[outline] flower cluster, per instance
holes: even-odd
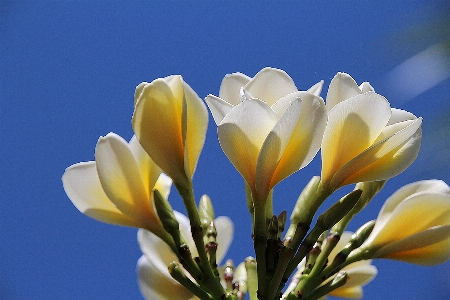
[[[139,84],[135,92],[132,125],[135,134],[129,143],[113,132],[100,138],[95,149],[95,161],[78,163],[67,168],[62,178],[64,189],[76,208],[84,214],[102,222],[139,228],[138,239],[143,255],[137,263],[138,282],[143,296],[148,299],[243,299],[247,293],[250,299],[322,299],[328,295],[349,298],[362,298],[362,287],[376,276],[378,270],[371,264],[373,259],[387,258],[423,265],[434,265],[450,260],[450,187],[441,180],[429,180],[412,183],[401,188],[387,199],[377,218],[364,224],[354,233],[345,231],[348,224],[382,189],[387,180],[405,171],[417,157],[421,141],[421,119],[406,111],[394,108],[366,81],[359,86],[349,74],[339,73],[331,80],[325,100],[321,96],[323,80],[306,90],[299,90],[285,71],[265,67],[252,78],[241,73],[225,75],[218,96],[208,95],[205,100],[217,126],[218,138],[223,151],[245,182],[247,202],[251,217],[255,258],[249,257],[236,267],[231,260],[219,267],[233,238],[233,224],[229,218],[222,216],[216,218],[211,200],[205,194],[196,202],[192,180],[205,139],[208,123],[207,106],[181,76],[170,76]],[[314,176],[300,194],[288,223],[286,211],[276,214],[272,211],[272,192],[276,185],[311,162],[320,149],[322,162],[321,176]],[[338,189],[349,184],[355,184],[355,188],[316,217],[319,206]],[[182,198],[188,217],[172,209],[169,198],[172,182]]]

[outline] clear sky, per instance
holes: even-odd
[[[112,131],[129,140],[133,133],[131,127],[134,88],[141,82],[180,73],[202,99],[209,93],[217,94],[224,74],[240,71],[252,77],[265,66],[283,69],[294,79],[298,88],[304,90],[323,79],[325,83],[323,97],[332,77],[339,71],[350,73],[358,83],[367,81],[394,106],[423,117],[423,145],[418,159],[406,172],[389,181],[383,191],[349,227],[354,230],[370,219],[375,218],[384,200],[399,187],[413,181],[436,178],[450,182],[449,166],[450,149],[450,88],[445,59],[429,70],[417,68],[405,73],[396,73],[396,67],[440,40],[441,30],[419,30],[438,20],[442,7],[432,1],[381,1],[273,1],[260,3],[223,1],[193,2],[157,1],[3,1],[0,5],[0,159],[1,181],[0,204],[0,299],[141,299],[136,281],[135,264],[141,253],[136,240],[137,230],[103,224],[80,214],[63,192],[61,177],[66,167],[76,162],[94,160],[94,149],[98,138]],[[230,216],[236,227],[235,239],[227,256],[237,263],[254,252],[250,238],[250,220],[245,203],[242,180],[223,154],[217,141],[215,125],[211,117],[206,143],[194,179],[196,197],[208,193],[215,204],[216,214]],[[364,290],[367,299],[450,299],[450,263],[428,268],[379,259],[375,262],[380,274]],[[300,191],[312,176],[320,173],[319,155],[310,166],[290,177],[275,189],[275,211],[291,210]],[[440,79],[413,93],[406,93],[419,86],[413,82],[428,82],[439,67],[443,69]],[[170,200],[176,209],[183,211],[180,199],[173,188]]]

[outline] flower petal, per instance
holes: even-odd
[[[214,221],[215,226],[217,231],[217,242],[218,246],[216,254],[217,261],[218,265],[223,259],[231,244],[233,238],[234,232],[234,225],[232,221],[227,217],[223,216],[218,216]]]
[[[431,227],[441,225],[450,225],[450,195],[439,193],[417,193],[405,199],[399,204],[395,208],[393,212],[381,222],[376,223],[372,233],[368,240],[373,245],[383,245],[403,239],[418,232],[426,230]]]
[[[105,193],[101,185],[97,172],[95,162],[84,162],[73,165],[66,169],[66,170],[62,177],[63,186],[66,193],[74,205],[79,211],[88,216],[102,222],[113,224],[136,227],[139,227],[139,222],[125,215],[113,204]]]
[[[374,255],[376,257],[381,257],[399,260],[421,265],[435,265],[443,263],[450,259],[450,225],[432,227],[426,230],[410,236],[401,240],[396,241],[386,245],[377,250]]]
[[[239,97],[240,89],[244,86],[249,82],[251,78],[244,74],[237,72],[238,73],[227,74],[222,81],[219,93],[219,97],[233,106],[237,105],[239,102]]]
[[[249,100],[241,103],[233,108],[225,117],[218,128],[219,141],[224,152],[236,168],[246,180],[250,187],[254,187],[256,167],[258,156],[262,145],[268,134],[277,121],[277,117],[274,111],[264,102],[257,100]]]
[[[337,104],[352,97],[359,95],[361,91],[354,79],[348,74],[339,72],[332,80],[329,87],[326,98],[326,105],[328,112]]]
[[[184,143],[184,148],[185,154],[184,158],[185,162],[185,169],[188,176],[192,179],[197,163],[198,159],[203,148],[208,124],[208,112],[205,105],[192,88],[187,83],[183,81],[184,98],[186,102],[187,108],[186,123],[187,121],[186,135]]]
[[[338,104],[328,113],[328,123],[324,133],[322,145],[322,181],[329,182],[334,174],[349,161],[370,147],[385,127],[391,116],[391,110],[389,104],[385,98],[375,93],[368,93],[359,95]]]
[[[253,79],[250,80],[244,88],[251,93],[254,97],[259,99],[265,102],[271,107],[277,100],[286,95],[297,91],[295,84],[292,79],[287,73],[282,70],[267,67],[258,72]]]
[[[377,222],[384,222],[385,219],[390,217],[395,208],[404,200],[412,195],[419,193],[443,193],[450,194],[450,188],[444,181],[440,180],[424,180],[409,184],[404,186],[398,190],[388,198],[381,209],[377,218]]]
[[[157,181],[161,174],[162,170],[156,164],[149,156],[142,147],[135,136],[133,136],[128,145],[135,158],[140,171],[141,176],[147,193],[150,193],[149,187],[150,188],[154,187]]]
[[[198,299],[188,290],[171,277],[167,269],[167,265],[162,264],[157,258],[149,258],[144,255],[138,260],[137,265],[138,282],[142,294],[145,299],[152,300],[156,299],[167,300],[178,299],[185,300]]]
[[[155,212],[150,205],[150,196],[142,181],[141,175],[134,156],[128,146],[127,142],[117,135],[110,132],[106,137],[101,137],[98,142],[95,153],[97,170],[103,190],[114,205],[125,214],[138,220],[143,224],[148,224],[145,228],[158,230],[161,226],[159,220]]]
[[[234,106],[226,101],[220,98],[213,95],[209,95],[204,99],[207,104],[210,110],[216,125],[219,125],[222,121],[225,116]]]
[[[324,81],[322,80],[320,81],[307,90],[307,92],[311,93],[319,97],[320,97],[320,93],[321,93]]]
[[[186,176],[184,166],[184,148],[182,127],[183,97],[180,99],[174,97],[182,87],[181,79],[177,78],[171,81],[171,86],[163,79],[157,79],[145,86],[136,105],[132,121],[133,129],[141,145],[159,167],[175,181],[180,183],[186,181]],[[174,88],[175,92],[172,92],[171,88]],[[178,84],[177,88],[174,87]]]
[[[326,124],[327,113],[322,99],[310,93],[305,93],[302,99],[298,99],[292,102],[278,121],[267,137],[263,145],[259,156],[256,174],[257,174],[256,189],[263,194],[267,194],[275,185],[288,176],[307,165],[312,160],[319,149]]]
[[[331,181],[331,186],[341,186],[352,183],[366,181],[386,180],[399,174],[409,167],[416,158],[420,149],[421,139],[421,118],[411,121],[407,121],[389,126],[384,130],[388,131],[397,127],[405,127],[386,138],[378,142],[357,156],[340,168]],[[380,135],[384,135],[383,131]]]

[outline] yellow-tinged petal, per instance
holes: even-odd
[[[374,228],[371,234],[361,247],[361,251],[365,251],[373,257],[381,257],[395,259],[417,264],[430,265],[442,263],[450,259],[450,187],[440,180],[428,180],[410,184],[400,189],[389,198],[381,209]]]
[[[138,165],[133,154],[128,146],[128,143],[116,134],[110,133],[105,137],[101,137],[98,142],[95,153],[97,170],[103,189],[108,197],[115,206],[126,215],[135,217],[143,224],[147,223],[151,226],[160,227],[159,220],[155,212],[150,205],[150,197],[148,191],[144,186]]]
[[[393,242],[382,247],[374,253],[374,257],[380,257],[399,260],[421,265],[436,265],[450,260],[450,225],[444,225],[442,226],[435,226],[401,240]]]
[[[383,180],[388,179],[397,175],[404,171],[416,158],[420,149],[422,132],[421,129],[421,118],[411,121],[406,121],[385,127],[387,135],[391,129],[400,129],[388,137],[382,140],[377,142],[372,146],[358,155],[343,166],[339,170],[333,177],[330,185],[335,187],[358,182]],[[384,136],[383,132],[379,135]]]
[[[185,170],[190,179],[192,178],[197,164],[198,159],[203,148],[208,124],[208,113],[205,105],[192,88],[183,81],[183,87],[186,106],[186,134],[184,142],[185,160]]]
[[[171,87],[176,86],[177,80],[172,80],[171,86],[163,79],[157,79],[145,86],[140,96],[136,105],[132,121],[134,131],[140,143],[145,150],[161,169],[175,181],[182,183],[186,181],[186,176],[184,168],[184,148],[182,127],[183,97],[179,98],[175,98],[176,93],[172,92]],[[182,89],[182,83],[178,79],[178,87],[176,90]]]
[[[283,70],[272,68],[267,67],[258,72],[247,84],[245,88],[253,97],[265,101],[270,107],[274,104],[282,97],[286,95],[297,91],[295,84],[290,76],[285,72]]]
[[[125,215],[113,204],[105,193],[100,183],[96,168],[95,162],[91,161],[92,162],[82,162],[68,167],[62,177],[63,186],[65,191],[69,198],[77,209],[84,214],[92,218],[102,222],[126,226],[139,227],[139,221],[131,218]]]
[[[363,290],[361,286],[352,286],[354,287],[344,288],[339,288],[331,292],[330,295],[336,297],[351,299],[359,299],[363,297]]]
[[[328,118],[328,123],[324,133],[322,145],[322,182],[330,182],[334,174],[348,162],[352,159],[371,146],[390,119],[391,111],[389,104],[385,98],[375,93],[368,93],[359,95],[335,105],[333,109],[329,111]]]
[[[143,183],[147,193],[150,194],[152,187],[154,187],[158,179],[163,176],[167,177],[166,175],[162,174],[162,170],[157,166],[145,151],[140,144],[135,136],[133,136],[128,145],[136,160],[138,167],[140,171],[140,175],[142,178]],[[169,184],[169,188],[170,190],[171,180]],[[160,191],[162,194],[164,192]]]
[[[373,245],[382,245],[403,239],[409,236],[435,226],[444,225],[450,225],[450,195],[438,193],[417,193],[407,198],[398,204],[389,216],[379,223],[377,222],[369,239]]]
[[[277,117],[274,111],[264,102],[256,100],[251,100],[245,101],[234,107],[225,117],[218,128],[218,134],[220,143],[223,150],[229,159],[251,187],[255,187],[255,173],[258,156],[262,145],[268,134],[277,121]]]
[[[326,106],[328,111],[332,109],[335,105],[343,101],[358,95],[362,93],[361,89],[358,86],[354,79],[348,74],[339,72],[332,80],[329,87],[326,98]]]
[[[256,188],[262,194],[266,194],[278,183],[282,180],[298,170],[309,164],[319,150],[322,139],[322,133],[326,125],[326,110],[322,99],[310,93],[305,93],[302,98],[292,101],[267,137],[261,149],[256,170],[257,177]]]
[[[189,85],[182,80],[181,76],[174,75],[161,79],[157,79],[150,83],[138,85],[135,93],[138,97],[132,121],[133,128],[138,139],[145,150],[158,165],[167,174],[177,183],[183,185],[188,185],[193,175],[206,135],[208,120],[207,110],[202,101]]]

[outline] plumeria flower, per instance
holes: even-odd
[[[421,265],[435,265],[448,261],[450,257],[450,188],[445,182],[438,180],[426,180],[409,184],[396,191],[385,203],[380,211],[373,230],[368,238],[361,247],[353,251],[350,255],[355,257],[362,254],[369,257],[394,259]]]
[[[282,70],[270,68],[265,68],[251,78],[239,73],[227,75],[223,81],[220,90],[220,97],[210,95],[205,99],[218,126],[218,134],[221,147],[230,160],[246,181],[252,191],[254,198],[264,202],[271,189],[283,179],[305,166],[313,159],[319,148],[326,122],[326,110],[323,100],[318,96],[321,88],[321,83],[311,88],[311,92],[305,91],[298,91],[291,77]]]
[[[106,223],[143,228],[153,232],[162,238],[167,236],[157,215],[153,200],[153,190],[157,189],[164,197],[168,196],[172,182],[170,178],[161,173],[161,169],[155,164],[142,148],[134,136],[129,143],[115,133],[110,133],[104,137],[99,138],[95,151],[95,161],[77,163],[67,168],[62,177],[63,186],[68,196],[78,210],[84,214],[95,219]]]
[[[363,297],[363,286],[367,284],[374,279],[377,274],[377,268],[371,264],[372,260],[362,260],[348,265],[341,270],[346,272],[348,276],[348,280],[345,284],[329,293],[330,296],[354,299],[358,299]],[[353,233],[347,231],[342,234],[339,241],[331,252],[328,258],[328,261],[333,261],[336,256],[350,240]],[[298,278],[294,278],[284,295],[286,295],[293,290],[298,282]],[[299,274],[304,270],[305,264],[305,258],[299,265]],[[334,276],[328,279],[321,284],[322,285],[326,284],[334,278]],[[321,300],[327,299],[326,297],[322,297]]]
[[[349,75],[344,73],[338,73],[332,80],[327,96],[328,122],[324,134],[322,144],[322,183],[332,191],[342,186],[356,182],[384,180],[397,175],[405,170],[416,158],[420,147],[421,139],[421,119],[408,112],[397,109],[391,109],[390,105],[384,97],[375,93],[369,84],[365,83],[359,87]]]
[[[148,154],[175,183],[188,188],[195,170],[199,156],[204,144],[208,122],[208,113],[205,105],[192,88],[178,75],[155,79],[150,83],[144,82],[137,86],[135,94],[135,109],[132,121],[133,129],[140,143]]]
[[[142,294],[146,299],[153,300],[153,299],[164,300],[181,299],[179,300],[199,299],[169,275],[168,266],[172,261],[178,261],[177,257],[163,241],[150,232],[142,229],[138,231],[138,240],[142,251],[144,255],[139,259],[137,264],[138,282]],[[216,254],[218,264],[223,259],[232,241],[234,228],[233,224],[229,218],[221,216],[214,220],[217,232],[217,240],[218,246]],[[195,257],[197,252],[191,233],[189,219],[181,213],[173,211],[180,225],[180,231],[190,249],[193,256]]]

